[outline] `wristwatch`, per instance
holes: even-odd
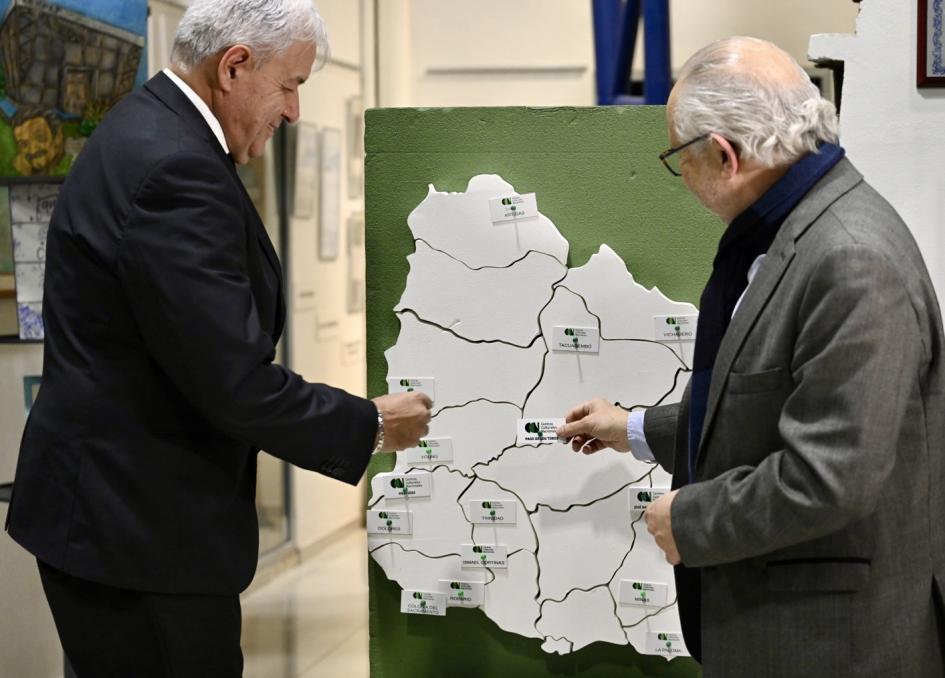
[[[379,411],[377,417],[378,425],[375,444],[371,454],[376,454],[382,450],[385,440],[385,433],[383,417]]]

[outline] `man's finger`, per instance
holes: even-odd
[[[565,418],[566,422],[571,423],[584,418],[590,413],[590,402],[585,402],[572,409],[567,413]]]
[[[559,438],[570,439],[589,432],[588,430],[589,426],[587,421],[581,420],[564,424],[557,428],[556,433]]]
[[[602,450],[607,446],[598,440],[594,440],[594,441],[586,444],[580,448],[580,451],[587,455],[596,453]]]

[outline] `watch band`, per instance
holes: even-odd
[[[385,440],[385,433],[383,416],[379,411],[377,417],[378,425],[375,444],[371,454],[376,454],[382,450]]]

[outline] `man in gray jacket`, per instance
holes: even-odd
[[[666,108],[672,147],[660,158],[707,207],[727,223],[701,302],[692,378],[681,403],[630,414],[601,399],[578,405],[559,432],[587,454],[609,447],[655,461],[673,473],[673,489],[646,510],[646,525],[676,571],[680,615],[689,652],[703,663],[704,676],[864,676],[939,677],[945,675],[945,463],[945,359],[940,311],[926,267],[909,230],[891,206],[866,183],[837,145],[837,116],[794,60],[772,44],[748,38],[734,38],[711,44],[689,59]]]

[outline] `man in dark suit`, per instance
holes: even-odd
[[[239,593],[251,582],[257,562],[258,532],[254,501],[256,456],[260,448],[293,464],[354,484],[361,478],[372,453],[412,447],[427,430],[431,403],[424,394],[408,393],[365,400],[329,386],[309,383],[273,361],[285,318],[282,272],[269,238],[233,167],[261,154],[276,128],[299,117],[298,89],[328,49],[323,23],[309,0],[195,0],[183,18],[174,44],[173,65],[117,105],[90,139],[64,184],[49,228],[44,311],[46,334],[43,386],[25,429],[7,524],[10,535],[37,557],[46,594],[65,650],[78,676],[236,676],[241,674]]]
[[[593,453],[607,446],[655,461],[673,473],[673,488],[646,509],[646,526],[676,571],[680,617],[688,649],[702,661],[705,678],[745,676],[847,676],[936,678],[945,675],[945,523],[945,338],[939,305],[919,249],[897,212],[865,182],[837,144],[837,115],[792,58],[772,44],[744,37],[712,43],[692,57],[683,69],[666,109],[672,147],[660,157],[708,209],[727,222],[701,302],[691,381],[680,403],[630,414],[601,399],[582,404],[569,413],[559,434],[573,437],[573,449]]]

